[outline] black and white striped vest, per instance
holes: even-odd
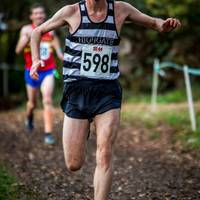
[[[104,21],[96,23],[90,19],[88,14],[85,0],[78,3],[79,4],[81,15],[81,21],[79,26],[74,33],[70,34],[66,37],[65,49],[64,58],[63,77],[65,82],[76,81],[74,80],[93,78],[91,79],[109,80],[113,80],[118,78],[120,74],[118,65],[119,65],[118,57],[120,38],[117,32],[114,15],[114,0],[107,0],[108,6],[107,15]]]

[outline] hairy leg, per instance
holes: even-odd
[[[89,123],[87,119],[85,120],[70,118],[65,115],[64,119],[63,130],[63,142],[64,154],[66,166],[67,166],[69,170],[74,171],[79,170],[82,166],[84,162],[85,158],[86,142],[89,129]]]
[[[94,178],[94,185],[95,191],[94,196],[95,196],[94,200],[107,200],[110,189],[111,188],[112,178],[113,162],[112,164],[113,145],[116,137],[120,119],[120,109],[114,109],[102,114],[95,117],[95,123],[97,138],[97,143],[96,162],[96,166]]]

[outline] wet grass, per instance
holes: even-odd
[[[196,114],[197,127],[197,131],[195,132],[192,131],[191,128],[190,118],[188,112],[187,103],[186,106],[187,107],[176,109],[177,108],[173,109],[171,108],[167,109],[167,104],[165,109],[159,109],[159,107],[157,112],[151,112],[149,106],[145,106],[143,107],[138,104],[129,104],[131,105],[131,109],[126,109],[122,113],[121,117],[123,122],[124,121],[130,123],[134,126],[139,128],[140,127],[144,127],[148,129],[150,134],[148,139],[155,140],[160,138],[160,134],[158,131],[158,127],[162,126],[163,128],[168,127],[172,129],[175,134],[173,139],[172,137],[172,141],[176,142],[179,141],[183,144],[183,148],[200,150],[200,116],[198,112]],[[165,130],[161,130],[159,131],[163,131]],[[177,106],[178,108],[178,103]]]
[[[181,134],[176,137],[176,141],[177,140],[183,141],[182,142],[184,149],[189,150],[200,150],[200,130],[197,130],[199,131]]]
[[[15,190],[13,186],[14,185],[17,183],[15,178],[9,174],[5,168],[1,166],[0,167],[0,199],[3,200],[11,200],[15,198],[16,196],[17,195]]]
[[[186,92],[184,88],[180,89],[172,90],[169,91],[160,93],[158,91],[157,102],[160,103],[178,103],[187,101],[187,99]],[[151,101],[151,92],[150,90],[149,94],[134,94],[134,92],[125,90],[124,91],[123,97],[126,102],[131,103],[150,103]],[[193,97],[194,101],[199,101],[200,99],[200,91],[198,86],[193,86],[192,91],[193,93]]]
[[[1,164],[0,167],[0,200],[41,200],[41,199],[38,194],[37,194],[30,189],[26,187],[22,184],[20,184],[16,177],[11,174],[8,169],[8,168]]]

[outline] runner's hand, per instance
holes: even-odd
[[[31,67],[30,74],[31,78],[35,79],[33,80],[38,80],[39,78],[38,72],[37,71],[40,66],[42,67],[46,66],[44,65],[44,61],[40,60],[38,61],[33,63],[33,65]]]
[[[174,18],[169,18],[167,19],[163,21],[164,20],[159,20],[158,23],[159,31],[162,32],[170,32],[175,29],[181,27],[181,24],[179,20]]]
[[[64,55],[61,53],[60,54],[59,52],[58,57],[62,62],[64,59]]]

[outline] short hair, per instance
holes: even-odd
[[[45,13],[45,8],[43,4],[39,3],[34,3],[30,8],[30,13],[32,13],[34,9],[41,8],[44,10]]]

